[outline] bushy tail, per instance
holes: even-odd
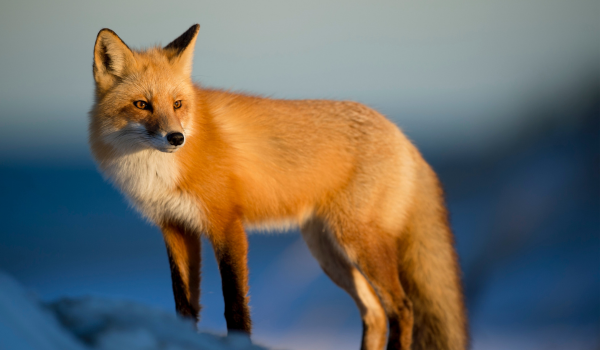
[[[412,350],[465,350],[468,344],[467,322],[461,287],[459,268],[455,251],[453,237],[449,227],[441,189],[434,173],[427,167],[425,176],[420,178],[431,183],[419,187],[421,191],[413,220],[408,228],[410,232],[399,245],[400,253],[400,279],[413,305],[414,319]]]

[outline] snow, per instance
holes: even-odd
[[[183,350],[188,349],[235,350],[256,350],[267,349],[253,344],[247,336],[240,334],[233,334],[225,337],[206,333],[197,333],[192,322],[178,317],[170,313],[134,302],[87,297],[74,299],[65,298],[48,304],[43,304],[5,273],[0,272],[0,349],[13,350],[82,350],[90,349],[107,350],[127,349],[134,350]]]

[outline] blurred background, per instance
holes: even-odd
[[[308,0],[293,3],[273,1],[129,1],[3,1],[0,9],[0,267],[44,300],[86,295],[135,300],[174,312],[168,262],[160,231],[143,220],[96,170],[87,146],[88,113],[93,100],[92,55],[97,31],[107,26],[133,48],[169,43],[194,23],[201,24],[194,62],[194,79],[202,85],[291,99],[314,98],[358,100],[386,114],[413,140],[438,173],[444,186],[462,269],[474,349],[599,349],[600,343],[600,5],[598,1],[515,0],[431,2]],[[251,300],[255,342],[285,349],[358,349],[362,327],[355,303],[323,274],[296,231],[287,234],[250,235]],[[211,247],[204,241],[201,330],[225,334],[220,280]]]

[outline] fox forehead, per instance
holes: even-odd
[[[163,72],[155,73],[149,72],[146,70],[126,77],[120,85],[115,87],[115,92],[128,100],[134,99],[139,99],[157,102],[166,102],[171,103],[176,100],[184,100],[188,99],[192,92],[192,83],[169,75]]]
[[[157,97],[176,97],[191,93],[193,84],[190,77],[183,74],[173,66],[161,49],[154,48],[146,51],[134,52],[136,63],[123,78],[120,85],[121,89],[128,92],[128,95],[140,95],[150,99]]]

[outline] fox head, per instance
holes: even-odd
[[[164,47],[154,47],[143,51],[131,50],[111,29],[103,29],[99,32],[95,43],[93,69],[96,91],[96,102],[91,112],[90,137],[92,148],[97,147],[108,148],[114,152],[132,152],[145,149],[154,149],[164,152],[174,152],[183,146],[193,127],[193,115],[195,108],[194,88],[191,77],[194,47],[199,29],[197,23],[172,42]]]

